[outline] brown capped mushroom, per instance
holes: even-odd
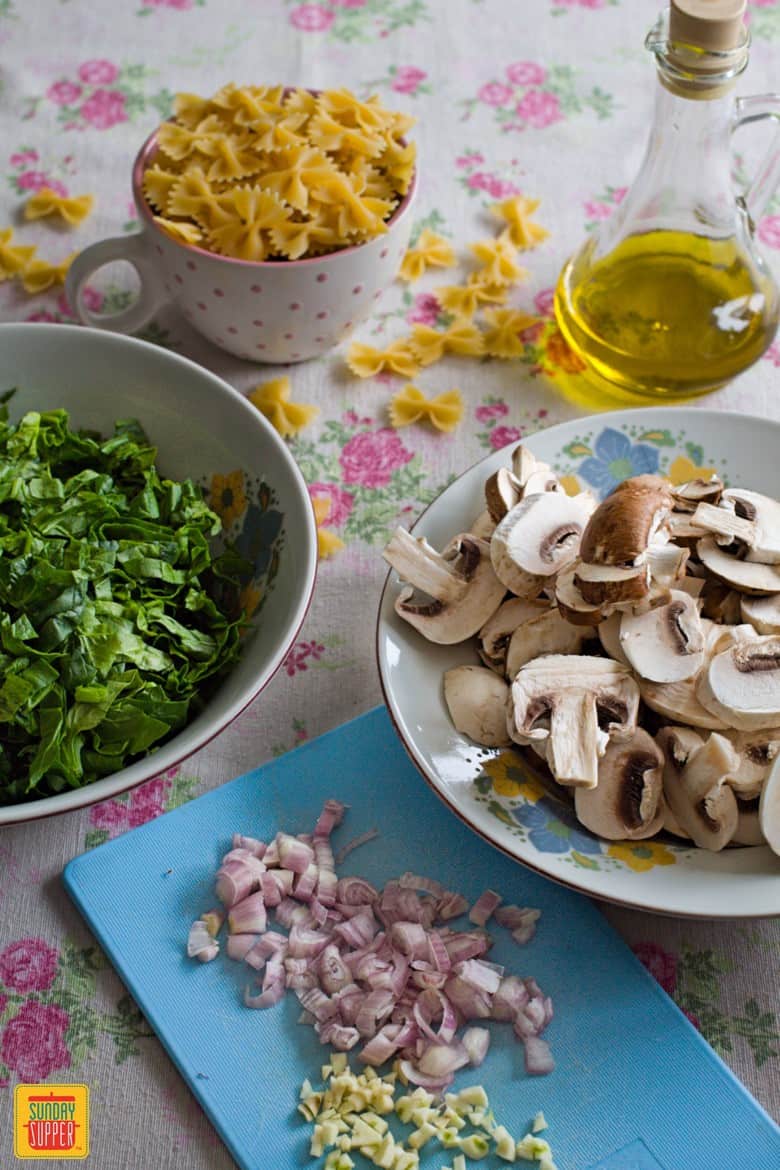
[[[549,654],[565,655],[578,653],[590,633],[586,627],[572,625],[553,607],[526,619],[514,630],[507,651],[505,672],[511,682],[522,667],[540,655]]]
[[[708,480],[699,478],[671,487],[675,511],[693,513],[700,502],[705,502],[716,505],[719,501],[723,490],[723,481],[714,473]]]
[[[696,675],[704,663],[704,636],[696,602],[684,592],[672,590],[670,603],[638,615],[624,613],[621,620],[619,638],[621,647],[630,664],[642,678],[659,683],[678,682]]]
[[[517,741],[529,743],[536,739],[548,739],[547,760],[554,777],[562,784],[595,787],[598,781],[598,759],[603,753],[610,738],[624,739],[636,729],[639,695],[637,686],[626,667],[605,658],[590,656],[553,655],[541,656],[522,667],[512,684],[511,691]]]
[[[550,602],[544,599],[530,600],[513,597],[503,602],[478,633],[480,644],[478,652],[484,664],[501,675],[505,673],[507,649],[512,636],[519,625],[550,610]]]
[[[510,689],[505,681],[488,668],[472,665],[464,665],[447,670],[444,675],[444,697],[453,723],[456,729],[477,743],[490,747],[506,747],[511,743],[506,724],[506,705]]]
[[[572,497],[556,492],[545,492],[524,497],[499,523],[490,543],[490,553],[495,573],[510,591],[521,597],[536,597],[548,579],[576,558],[580,537],[593,505],[592,499],[584,494]]]
[[[558,574],[555,580],[555,597],[559,610],[566,619],[574,625],[589,626],[595,627],[600,624],[606,615],[607,607],[602,605],[594,605],[586,601],[575,582],[575,577],[579,561]]]
[[[586,563],[628,567],[644,563],[648,548],[663,526],[671,511],[673,502],[669,486],[661,477],[646,475],[623,481],[598,507],[591,517],[582,538],[579,557]]]
[[[696,744],[697,737],[686,728],[663,728],[655,740],[664,754],[664,796],[679,825],[699,847],[715,851],[723,849],[732,839],[738,823],[738,807],[735,795],[726,782],[726,776],[738,765],[738,758],[729,741],[717,733],[712,733],[704,743]]]
[[[650,587],[650,576],[648,563],[644,563],[637,566],[616,566],[604,564],[592,564],[579,559],[575,566],[574,583],[587,603],[597,605],[639,602],[647,595]]]
[[[577,788],[574,795],[576,815],[582,824],[601,837],[611,840],[638,840],[652,836],[662,828],[664,816],[663,783],[662,779],[664,756],[647,732],[638,728],[629,742],[610,742],[598,765],[598,785],[594,788]]]
[[[522,485],[508,468],[503,467],[489,477],[485,484],[485,497],[488,514],[497,525],[509,511],[520,502],[523,492]]]
[[[463,641],[476,633],[499,606],[505,593],[504,587],[493,572],[488,544],[468,534],[460,534],[439,554],[423,538],[417,539],[404,529],[398,528],[383,552],[384,558],[411,587],[401,591],[395,603],[396,613],[431,641],[441,644],[452,644]],[[425,596],[418,597],[416,590]]]
[[[715,654],[706,670],[702,674],[697,685],[697,697],[704,707],[726,722],[728,726],[745,731],[770,728],[780,724],[780,636],[756,636],[752,641],[739,641]]]
[[[769,596],[756,598],[743,596],[740,601],[740,611],[742,620],[750,623],[759,634],[767,635],[780,634],[780,592]]]

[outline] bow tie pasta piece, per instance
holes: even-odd
[[[374,158],[385,151],[385,140],[381,134],[343,125],[326,112],[321,110],[311,119],[309,127],[309,136],[312,143],[327,151],[348,150],[353,153],[368,158]]]
[[[309,146],[273,153],[270,163],[271,169],[264,171],[262,178],[262,187],[277,194],[280,199],[299,211],[306,211],[309,206],[309,190],[335,183],[338,173],[323,152]]]
[[[144,171],[142,189],[145,198],[152,208],[160,212],[170,211],[168,201],[174,188],[183,181],[180,173],[167,170],[155,164]]]
[[[399,272],[399,276],[406,281],[414,281],[424,274],[428,267],[453,267],[456,263],[456,256],[451,244],[443,237],[426,228],[421,232],[416,245],[407,251],[403,258]]]
[[[478,287],[453,285],[435,288],[435,294],[439,304],[444,311],[458,319],[469,320],[473,317],[480,304]]]
[[[233,209],[226,210],[221,206],[220,199],[200,167],[193,167],[178,177],[169,194],[166,210],[169,215],[194,220],[196,224],[205,229],[214,228],[229,222]]]
[[[427,325],[414,325],[409,344],[411,349],[421,366],[426,367],[438,361],[448,352],[467,356],[480,356],[483,352],[483,338],[478,328],[466,321],[456,320],[447,330],[440,332]]]
[[[323,527],[330,510],[330,501],[320,497],[313,497],[312,502],[317,529],[318,549],[318,558],[326,559],[345,547],[344,543],[333,531]]]
[[[24,271],[29,265],[36,251],[35,246],[17,246],[12,244],[13,232],[11,228],[0,229],[0,283],[13,277]]]
[[[278,254],[292,260],[298,259],[306,254],[314,255],[324,251],[330,251],[338,246],[339,237],[335,227],[311,222],[299,222],[288,220],[269,231],[274,254]]]
[[[470,274],[467,281],[468,286],[476,291],[480,304],[504,304],[508,297],[508,289],[506,285],[497,285],[484,281],[484,271],[478,271]]]
[[[319,413],[319,407],[312,405],[290,401],[291,385],[287,376],[258,385],[248,395],[249,399],[272,424],[282,437],[288,437],[296,434],[312,421]]]
[[[525,344],[521,335],[523,331],[535,324],[537,319],[523,312],[510,309],[485,309],[484,316],[489,325],[484,334],[484,350],[490,356],[503,359],[509,359],[524,356]]]
[[[390,140],[377,162],[393,182],[402,195],[407,193],[411,185],[416,163],[416,146],[412,143],[403,145]]]
[[[292,89],[283,102],[283,106],[286,113],[302,113],[309,117],[313,116],[317,112],[318,104],[318,100],[315,95],[306,90],[300,89]]]
[[[380,131],[390,127],[392,123],[392,114],[382,106],[376,93],[365,101],[359,100],[356,96],[346,89],[324,91],[319,100],[319,107],[344,126],[360,128],[367,131]]]
[[[77,226],[89,215],[94,205],[94,196],[90,194],[71,197],[61,195],[49,187],[43,187],[30,196],[25,206],[24,216],[26,220],[33,220],[58,214],[69,226]]]
[[[492,213],[505,221],[508,226],[505,233],[514,247],[524,250],[532,249],[549,236],[550,232],[539,224],[532,221],[530,217],[540,205],[540,199],[531,200],[521,195],[517,195],[491,206]]]
[[[479,283],[490,285],[505,286],[526,278],[530,275],[517,261],[515,248],[508,240],[499,238],[479,241],[469,245],[470,249],[483,266],[475,274],[479,279]]]
[[[190,129],[194,129],[205,117],[211,108],[211,101],[191,93],[181,92],[174,95],[173,112],[175,120]]]
[[[465,356],[480,356],[484,351],[483,337],[479,329],[475,325],[457,319],[445,332],[445,344],[447,352]]]
[[[437,429],[447,432],[453,431],[463,418],[464,404],[460,392],[456,389],[442,393],[429,400],[415,385],[408,384],[392,398],[389,408],[390,423],[396,428],[408,425],[427,418]]]
[[[419,365],[406,340],[398,339],[382,350],[360,342],[352,342],[347,352],[347,366],[355,376],[363,378],[373,377],[386,370],[408,378],[414,377],[419,370]]]
[[[215,183],[251,177],[263,168],[263,161],[249,146],[248,142],[234,137],[223,136],[215,142],[212,155],[213,159],[206,173],[209,181]]]
[[[154,215],[154,222],[167,234],[179,242],[190,245],[200,245],[203,241],[203,233],[197,225],[184,220],[174,220]]]
[[[196,141],[203,137],[195,130],[173,122],[169,121],[163,123],[160,127],[157,134],[157,145],[170,159],[181,162],[196,149]]]
[[[39,259],[31,259],[21,274],[23,287],[26,292],[34,295],[45,291],[53,286],[63,284],[70,266],[76,254],[75,251],[58,264]]]
[[[230,214],[226,223],[211,230],[209,240],[220,254],[253,261],[263,260],[268,253],[266,233],[290,218],[290,211],[282,205],[275,195],[256,187],[234,189],[219,197],[219,207]]]
[[[305,147],[308,143],[307,137],[298,132],[307,120],[306,115],[300,114],[292,114],[277,122],[269,121],[262,125],[258,122],[251,128],[256,133],[255,144],[257,150],[264,152],[292,147]]]

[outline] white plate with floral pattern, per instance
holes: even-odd
[[[422,774],[446,804],[481,836],[522,863],[566,885],[611,902],[680,916],[736,918],[780,915],[780,859],[766,847],[731,848],[713,854],[666,836],[650,841],[614,842],[600,839],[579,824],[569,806],[550,795],[516,752],[481,749],[453,729],[443,698],[442,677],[445,669],[478,659],[472,645],[440,646],[428,642],[394,613],[393,604],[401,585],[391,572],[381,598],[377,636],[378,663],[387,706],[402,741]],[[649,408],[592,416],[557,425],[530,437],[526,443],[537,457],[550,463],[571,491],[588,487],[602,499],[621,480],[635,474],[658,473],[677,483],[716,471],[731,484],[745,486],[777,496],[780,492],[780,424],[743,415],[684,408]],[[489,455],[458,478],[424,512],[412,530],[440,549],[456,533],[466,531],[482,509],[484,480],[508,460],[508,448]]]

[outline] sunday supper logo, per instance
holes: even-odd
[[[14,1105],[14,1154],[17,1159],[50,1158],[55,1155],[59,1158],[82,1159],[89,1155],[89,1091],[87,1085],[77,1084],[68,1085],[20,1084],[15,1088]]]

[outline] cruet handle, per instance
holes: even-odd
[[[774,136],[772,143],[757,172],[744,198],[745,204],[751,220],[756,223],[763,213],[780,182],[780,124]],[[747,124],[768,118],[780,119],[780,94],[763,94],[736,99],[736,113],[732,129],[735,130]]]

